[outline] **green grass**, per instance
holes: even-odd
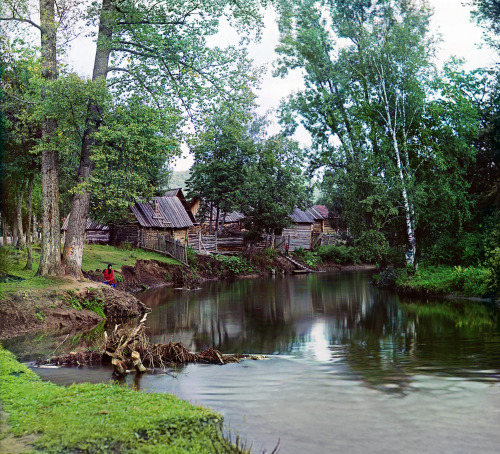
[[[403,290],[419,293],[427,293],[441,295],[460,294],[464,296],[487,296],[490,292],[491,273],[488,269],[482,268],[470,267],[466,268],[442,265],[438,266],[419,266],[418,271],[413,275],[401,272],[396,280],[396,286]]]
[[[128,265],[133,266],[138,259],[151,260],[156,260],[165,263],[175,265],[181,265],[177,260],[153,252],[145,251],[138,249],[127,250],[115,247],[104,245],[86,245],[84,252],[82,266],[83,271],[91,271],[106,268],[108,263],[112,263],[117,275],[116,277],[119,282],[121,277],[118,270],[124,265]],[[26,252],[8,248],[7,269],[8,274],[22,279],[20,280],[9,280],[0,283],[0,298],[2,294],[13,293],[20,291],[41,289],[49,287],[56,287],[61,284],[61,280],[57,278],[43,277],[35,276],[38,267],[40,255],[35,249],[33,255],[33,269],[30,271],[23,270],[26,263]]]
[[[93,453],[232,453],[243,452],[223,438],[220,428],[222,416],[209,409],[192,405],[171,395],[145,393],[128,388],[110,384],[83,384],[61,387],[48,382],[42,382],[38,376],[24,365],[17,362],[13,355],[0,346],[0,400],[4,410],[9,416],[8,421],[10,433],[19,436],[37,435],[31,452],[56,453],[78,452]],[[1,433],[0,437],[6,437],[8,433]]]
[[[167,264],[180,265],[180,262],[172,258],[168,257],[152,252],[136,249],[128,250],[106,245],[86,245],[83,258],[82,267],[83,271],[89,271],[97,269],[104,269],[109,262],[117,269],[124,265],[134,266],[136,260],[156,260]]]

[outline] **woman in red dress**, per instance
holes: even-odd
[[[105,283],[115,288],[115,278],[114,271],[112,268],[112,264],[108,264],[108,268],[105,270],[104,271],[104,275]]]

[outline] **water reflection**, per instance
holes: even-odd
[[[270,361],[246,361],[225,366],[189,365],[176,371],[177,377],[164,373],[146,374],[140,379],[131,374],[121,383],[146,391],[175,394],[194,403],[206,405],[222,413],[226,422],[254,447],[253,452],[272,451],[280,438],[280,452],[288,454],[343,452],[353,454],[378,453],[496,453],[500,444],[498,417],[500,405],[500,330],[497,307],[471,302],[399,300],[395,294],[371,288],[369,273],[345,273],[212,283],[197,292],[185,292],[172,289],[155,289],[139,296],[154,309],[147,319],[153,342],[182,341],[195,351],[210,346],[225,352],[245,352],[275,354]],[[78,381],[107,382],[112,377],[109,368],[36,370],[43,377],[62,384]]]
[[[466,301],[441,301],[429,302],[407,299],[400,302],[395,293],[376,289],[370,285],[369,273],[340,273],[225,282],[214,282],[199,291],[190,292],[168,288],[156,289],[140,294],[139,298],[154,309],[148,320],[148,328],[153,342],[181,341],[191,349],[197,351],[209,347],[216,348],[225,353],[258,353],[286,355],[334,364],[340,362],[347,364],[351,375],[362,379],[367,386],[393,393],[404,393],[411,389],[411,376],[422,371],[436,374],[465,376],[481,380],[497,379],[500,356],[500,340],[498,312],[496,306]]]

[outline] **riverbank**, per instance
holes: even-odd
[[[379,273],[374,275],[374,282],[376,286],[391,288],[400,294],[412,296],[467,298],[495,298],[495,292],[492,281],[491,271],[485,268],[452,266],[425,266],[419,266],[415,273],[409,273],[404,269],[396,269],[388,268]]]
[[[222,416],[207,408],[192,405],[169,394],[150,394],[119,386],[83,384],[62,387],[43,381],[32,371],[15,360],[14,356],[0,346],[0,419],[2,423],[0,434],[0,452],[42,452],[61,453],[65,452],[108,453],[128,452],[141,453],[241,453],[246,452],[225,439],[222,432]]]
[[[13,337],[32,332],[45,331],[72,332],[89,330],[105,320],[140,316],[147,308],[132,294],[146,289],[168,285],[178,288],[197,288],[205,281],[255,277],[279,273],[292,273],[294,265],[274,249],[240,256],[208,255],[192,255],[189,268],[172,259],[154,253],[137,250],[126,250],[108,246],[88,245],[84,252],[83,269],[86,280],[80,281],[66,277],[43,278],[35,276],[35,271],[23,270],[24,258],[21,252],[12,250],[9,266],[9,276],[2,285],[3,294],[0,304],[0,339]],[[115,267],[116,290],[103,284],[102,270],[109,262]],[[339,271],[374,268],[366,265],[354,266],[325,263],[317,270],[326,271]]]

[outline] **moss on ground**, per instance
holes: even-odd
[[[30,440],[27,452],[60,453],[76,452],[95,453],[237,453],[243,451],[226,441],[221,430],[221,416],[212,410],[192,405],[169,394],[150,394],[111,384],[81,384],[63,387],[42,381],[36,374],[15,359],[13,355],[0,346],[0,399],[3,409],[8,415],[9,430],[0,433],[0,445],[8,442],[12,435]]]

